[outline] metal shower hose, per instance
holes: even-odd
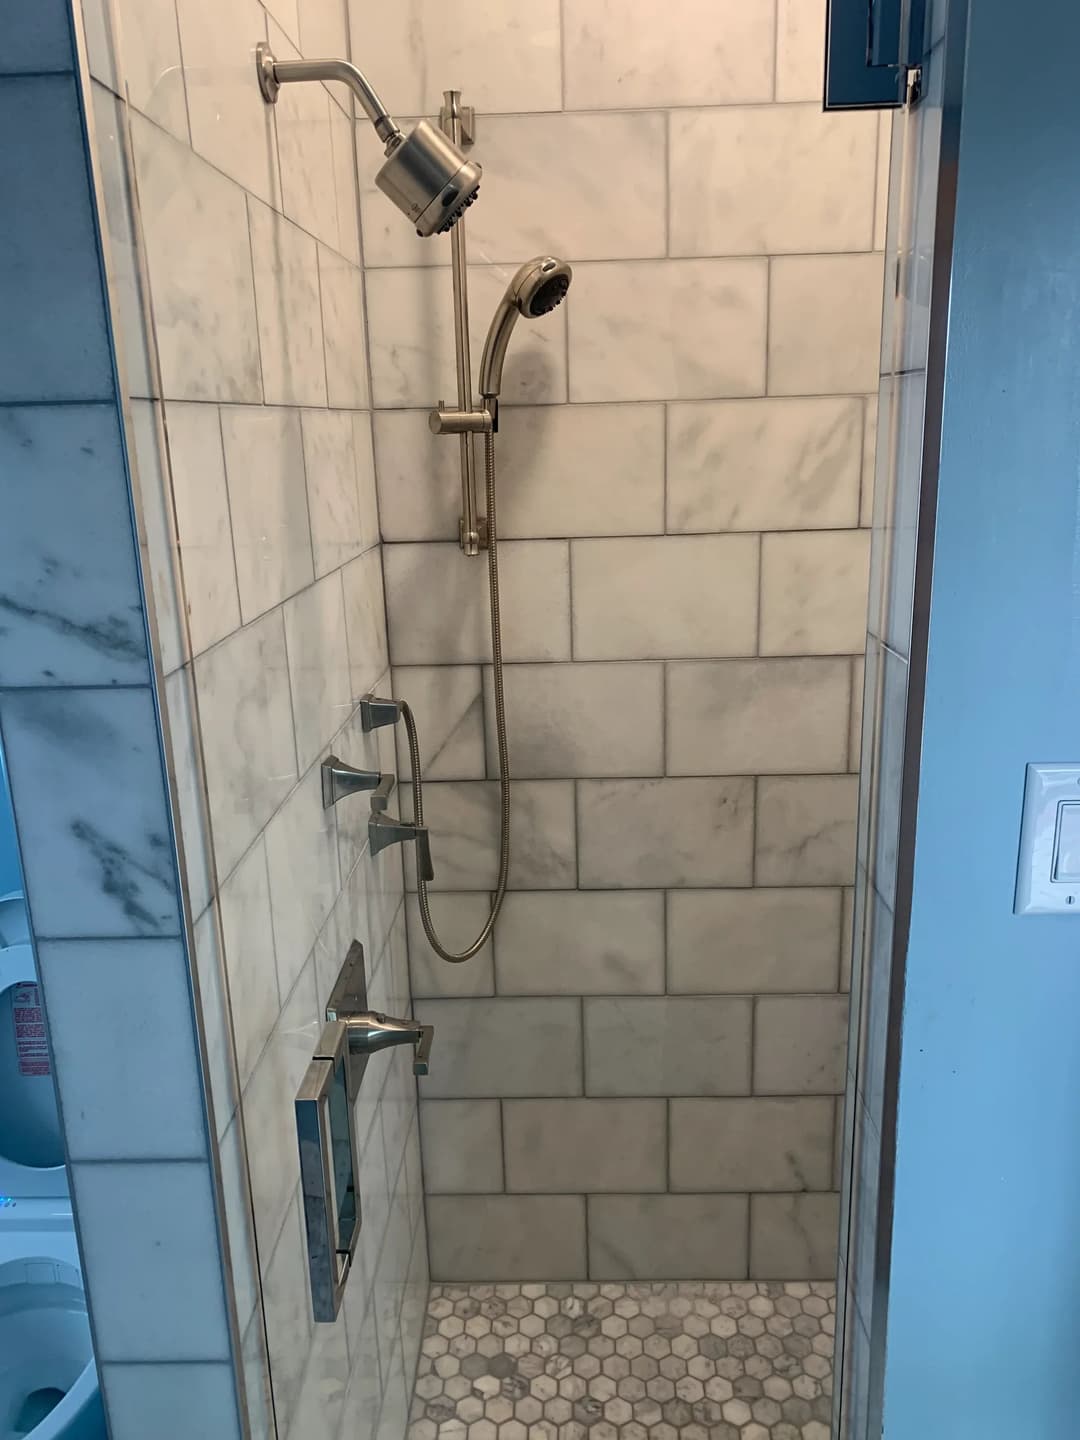
[[[485,473],[488,537],[488,568],[495,718],[496,724],[500,794],[500,853],[497,886],[489,915],[477,938],[464,950],[455,953],[444,946],[435,929],[430,909],[427,884],[417,851],[417,886],[419,910],[425,933],[434,951],[445,961],[455,964],[466,961],[478,953],[490,938],[506,892],[510,859],[511,788],[505,707],[496,517],[496,474],[494,434],[489,429],[485,434]],[[414,715],[409,705],[402,701],[402,712],[406,727],[411,766],[414,824],[424,826],[423,784],[419,743]]]

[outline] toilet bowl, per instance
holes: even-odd
[[[61,1133],[43,1034],[35,1023],[36,977],[22,897],[0,896],[0,1092],[11,1099],[0,1110],[0,1440],[107,1440],[63,1156]]]

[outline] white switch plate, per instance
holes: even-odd
[[[1047,913],[1080,913],[1080,876],[1077,872],[1074,842],[1080,808],[1080,765],[1052,764],[1031,764],[1027,767],[1014,912],[1018,914]]]

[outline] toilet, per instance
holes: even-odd
[[[37,1007],[36,975],[22,894],[0,895],[0,1143],[0,1440],[107,1440],[64,1163],[62,1139],[45,1038]]]

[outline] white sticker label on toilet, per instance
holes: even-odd
[[[24,1076],[41,1076],[50,1074],[49,1059],[44,1018],[37,984],[23,983],[13,987],[12,1013],[19,1073]]]

